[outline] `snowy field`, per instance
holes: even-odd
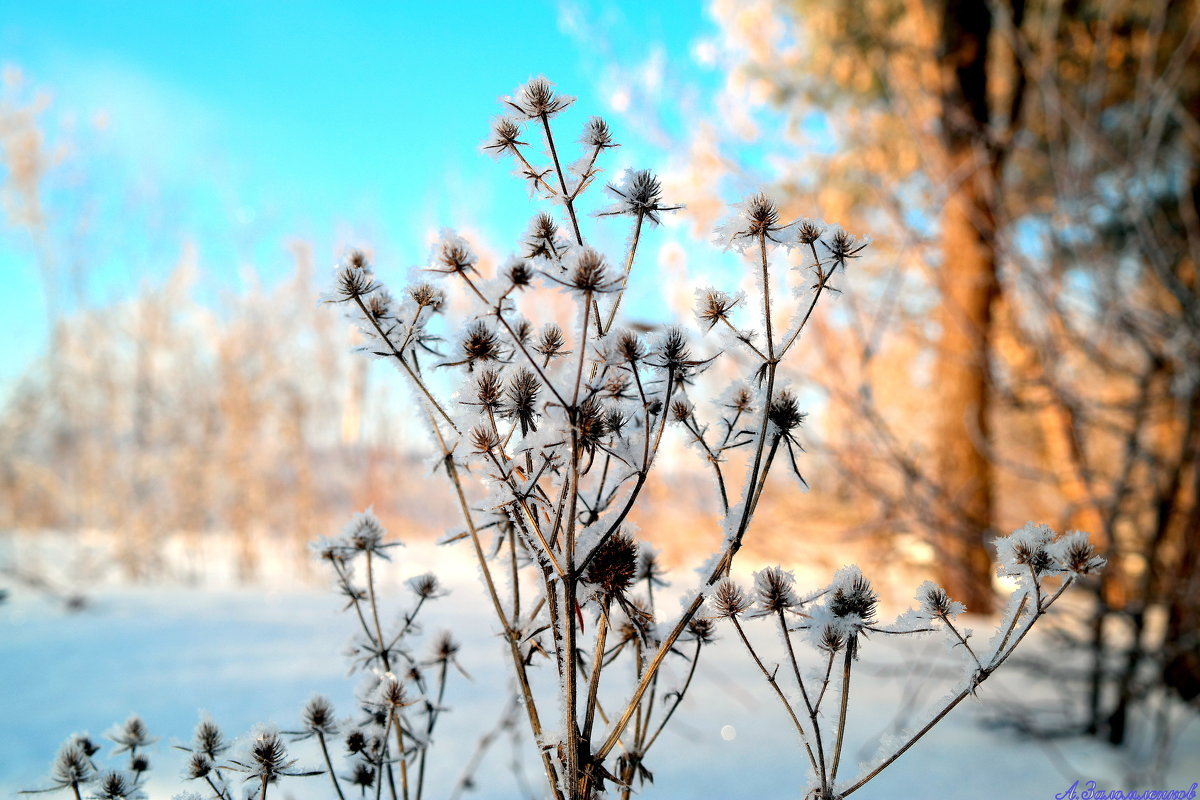
[[[231,736],[245,734],[256,722],[271,722],[283,730],[295,729],[300,708],[314,692],[326,693],[342,716],[350,716],[358,676],[347,676],[341,651],[352,630],[334,594],[317,586],[289,584],[278,574],[265,588],[132,586],[101,580],[89,592],[88,608],[79,613],[18,586],[0,607],[0,794],[47,786],[47,769],[59,743],[72,732],[87,731],[96,738],[131,714],[140,714],[159,741],[151,751],[150,798],[167,798],[184,789],[198,790],[179,779],[184,755],[169,746],[187,742],[201,709],[211,715]],[[803,796],[804,759],[780,709],[729,630],[704,654],[692,692],[647,761],[656,778],[641,796],[659,798],[799,798]],[[1003,670],[891,768],[856,795],[863,798],[1052,798],[1077,779],[1096,779],[1100,786],[1122,789],[1132,754],[1085,741],[1046,744],[980,725],[980,716],[1049,691],[1026,674]],[[508,684],[484,595],[460,550],[409,547],[389,581],[387,597],[403,597],[400,580],[422,570],[431,561],[452,594],[440,601],[426,621],[426,630],[452,629],[463,645],[461,661],[473,680],[457,675],[446,696],[452,712],[442,717],[431,764],[430,798],[447,798],[479,737],[500,718]],[[870,757],[894,725],[911,725],[945,692],[953,678],[936,673],[945,653],[939,642],[921,641],[899,647],[871,641],[852,692],[848,766]],[[501,738],[481,769],[474,798],[513,798],[523,796],[511,765],[513,746]],[[1178,743],[1168,787],[1189,786],[1200,778],[1200,727],[1192,726]],[[274,796],[325,799],[332,793],[324,777],[289,779]],[[540,776],[522,737],[524,779],[536,787]],[[292,750],[303,766],[317,767],[320,756],[308,743]],[[769,631],[760,632],[765,647],[776,644]],[[991,627],[986,619],[969,622],[983,632]],[[407,570],[403,566],[410,556],[422,569]]]

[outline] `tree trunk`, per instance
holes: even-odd
[[[936,374],[937,444],[937,477],[946,494],[939,537],[942,566],[940,579],[950,593],[976,612],[992,611],[991,558],[985,542],[992,534],[991,467],[987,453],[989,384],[988,371],[993,302],[997,294],[994,214],[990,202],[996,170],[995,154],[988,143],[988,42],[993,22],[986,0],[945,0],[940,18],[941,96],[940,119],[948,192],[941,220],[943,261],[939,279],[941,336]]]

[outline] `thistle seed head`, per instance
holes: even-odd
[[[324,736],[337,735],[337,724],[333,707],[328,699],[320,695],[316,695],[309,700],[302,713],[302,722],[305,730],[313,734],[320,734]]]
[[[493,125],[491,139],[484,145],[485,149],[494,151],[498,155],[508,151],[516,151],[518,146],[526,143],[519,141],[520,128],[513,120],[507,117],[501,117],[495,121]]]
[[[715,588],[709,602],[718,617],[727,618],[733,618],[744,614],[751,604],[743,590],[729,578],[724,578]]]
[[[761,570],[755,576],[755,593],[758,604],[763,613],[777,613],[791,609],[799,604],[793,590],[794,577],[789,573],[784,571],[781,567],[776,566]]]
[[[557,324],[548,323],[543,329],[538,341],[534,348],[538,352],[547,358],[552,359],[566,355],[570,352],[565,350],[566,342],[563,332]]]
[[[696,313],[700,320],[707,325],[709,331],[719,322],[726,319],[729,313],[737,304],[738,300],[724,292],[713,289],[703,291]]]
[[[500,361],[502,356],[501,343],[496,333],[481,320],[477,320],[471,324],[464,337],[461,347],[467,363],[472,365],[477,361]]]
[[[791,391],[784,389],[772,399],[768,414],[769,420],[785,435],[796,429],[805,421],[807,414],[800,411],[797,399]]]
[[[505,404],[502,410],[502,415],[508,418],[516,418],[525,432],[536,430],[536,408],[538,396],[541,390],[541,382],[533,372],[525,367],[520,367],[510,378],[505,390]]]
[[[212,760],[205,753],[193,752],[185,769],[185,775],[187,779],[198,779],[203,778],[210,774],[214,766]]]
[[[57,785],[63,787],[82,784],[88,781],[94,776],[95,772],[90,756],[81,744],[76,740],[65,743],[58,752],[51,770],[51,777]]]
[[[99,800],[134,800],[143,796],[137,787],[136,783],[127,773],[116,770],[108,770],[101,774],[94,785],[94,799]]]
[[[605,149],[619,146],[613,142],[610,129],[606,121],[599,117],[592,117],[585,127],[582,141],[585,145],[600,149]]]
[[[515,97],[505,99],[509,106],[528,119],[550,117],[565,109],[573,102],[574,98],[558,95],[553,90],[553,84],[543,77],[540,76],[531,80],[518,90]]]
[[[849,583],[838,586],[829,603],[829,610],[835,617],[844,618],[855,615],[865,624],[873,620],[877,609],[878,595],[872,588],[869,581],[860,574],[856,574]]]
[[[588,566],[584,581],[599,587],[604,596],[611,599],[625,594],[633,583],[636,575],[638,564],[638,545],[628,534],[618,530],[599,547]]]

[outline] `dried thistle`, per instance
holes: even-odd
[[[585,127],[581,140],[583,144],[601,150],[619,146],[614,141],[609,127],[605,120],[597,116],[590,119]]]
[[[522,117],[526,119],[546,119],[565,109],[573,102],[574,98],[555,94],[552,83],[542,76],[533,79],[518,89],[514,97],[505,98],[505,102]]]
[[[494,151],[497,156],[509,151],[516,153],[517,148],[527,143],[520,141],[520,128],[513,120],[507,117],[501,117],[494,122],[491,139],[484,145],[485,149]]]
[[[696,313],[702,323],[707,324],[707,330],[711,330],[717,323],[727,319],[728,313],[739,303],[739,298],[733,297],[724,292],[713,289],[707,289],[702,292]]]
[[[765,614],[773,614],[792,609],[800,604],[793,591],[794,577],[789,573],[784,571],[781,567],[776,566],[760,570],[755,576],[755,592],[760,611]]]
[[[542,387],[540,380],[531,370],[521,366],[510,378],[504,392],[505,402],[501,412],[504,417],[517,419],[524,433],[536,431],[536,408],[538,397]]]
[[[552,359],[567,355],[572,351],[565,351],[566,341],[560,326],[553,323],[548,323],[544,327],[537,343],[533,349],[548,359]]]
[[[749,609],[751,604],[742,589],[730,579],[726,578],[715,586],[709,602],[716,615],[722,618],[734,618],[743,614]]]
[[[598,548],[591,559],[583,579],[587,583],[598,586],[603,597],[611,599],[626,593],[635,580],[638,564],[638,545],[630,536],[622,531],[617,531]]]

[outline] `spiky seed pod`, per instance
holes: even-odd
[[[66,743],[59,749],[51,770],[51,777],[59,787],[76,786],[88,781],[94,776],[95,771],[89,754],[79,741],[75,740]]]
[[[605,426],[606,410],[601,402],[594,398],[590,398],[580,403],[575,416],[575,427],[581,448],[591,453],[604,437],[607,431]]]
[[[185,775],[187,779],[198,779],[203,778],[210,774],[214,766],[212,760],[206,755],[195,751],[191,756],[185,769]]]
[[[703,644],[711,644],[715,639],[715,626],[712,620],[708,618],[698,617],[693,617],[688,624],[687,630],[691,638]]]
[[[465,242],[457,237],[451,237],[441,242],[436,253],[436,264],[435,271],[451,274],[456,273],[463,273],[474,270],[477,259]]]
[[[784,389],[773,398],[768,411],[768,418],[784,436],[799,427],[805,420],[808,414],[800,411],[797,398],[790,390]]]
[[[355,755],[364,752],[367,747],[367,740],[365,734],[361,729],[356,728],[350,730],[347,734],[345,740],[345,744],[348,754]]]
[[[622,361],[631,365],[635,365],[645,357],[646,352],[645,345],[637,334],[631,331],[623,330],[618,334],[615,346],[617,354]]]
[[[804,245],[810,245],[818,241],[823,233],[823,228],[811,220],[801,220],[796,228],[796,239],[799,244]]]
[[[638,564],[638,546],[630,536],[622,531],[617,531],[599,547],[588,566],[584,581],[599,587],[604,597],[611,599],[625,594],[634,582]]]
[[[740,387],[733,394],[726,405],[729,409],[742,414],[749,413],[753,408],[754,396],[750,389],[746,387]]]
[[[93,797],[97,800],[130,800],[141,795],[134,780],[127,773],[116,770],[108,770],[101,774],[94,784]]]
[[[934,616],[944,620],[954,611],[954,603],[943,588],[936,586],[930,586],[923,592],[922,603],[926,611]]]
[[[605,120],[599,117],[592,117],[585,127],[582,142],[586,145],[600,149],[612,148],[618,146],[613,140],[610,129]]]
[[[829,603],[829,611],[835,616],[841,618],[856,615],[865,624],[870,622],[874,617],[877,609],[878,595],[872,588],[869,581],[861,575],[856,575],[848,586],[839,586],[835,591]]]
[[[353,772],[347,778],[352,786],[359,787],[361,791],[365,794],[366,789],[373,787],[375,778],[375,770],[368,764],[359,760],[354,766]]]
[[[273,782],[290,767],[293,762],[288,762],[288,755],[285,743],[277,732],[269,730],[260,733],[251,745],[250,750],[251,767],[254,773],[265,783]]]
[[[831,240],[825,243],[825,247],[830,251],[831,255],[836,262],[844,267],[846,259],[856,258],[867,245],[867,241],[861,242],[856,238],[838,227]]]
[[[624,427],[629,423],[629,418],[622,412],[618,409],[613,408],[608,410],[604,416],[604,427],[606,434],[614,436],[621,437]]]
[[[565,109],[573,102],[574,98],[556,95],[553,89],[553,84],[543,77],[540,76],[531,80],[519,89],[515,98],[508,98],[506,103],[526,118],[547,118],[556,114]]]
[[[481,320],[477,320],[470,325],[462,342],[462,350],[468,364],[473,364],[478,361],[500,361],[502,353],[500,340],[496,333],[492,330]]]
[[[655,351],[655,354],[659,361],[658,366],[672,370],[679,374],[685,372],[690,365],[692,358],[690,350],[687,345],[686,337],[682,330],[676,327],[672,327],[667,330]]]
[[[333,707],[329,700],[323,696],[317,695],[309,700],[302,713],[302,720],[305,731],[315,734],[320,734],[329,736],[336,735],[338,728]]]
[[[506,402],[501,411],[504,417],[517,419],[524,433],[537,430],[535,421],[537,400],[541,389],[541,382],[533,372],[525,367],[520,367],[510,378],[504,392]]]
[[[576,261],[569,280],[569,285],[575,290],[589,294],[605,292],[612,288],[613,284],[607,277],[607,265],[604,257],[599,251],[586,246],[579,255]]]
[[[552,359],[568,354],[565,350],[566,342],[562,329],[556,324],[548,323],[544,327],[537,343],[533,348],[548,359]]]
[[[746,232],[751,236],[766,236],[779,229],[779,216],[778,209],[775,203],[763,193],[758,193],[750,198],[744,209],[744,215],[748,225]]]
[[[666,573],[660,565],[657,553],[652,549],[643,549],[640,554],[638,569],[636,576],[637,582],[646,581],[652,585],[661,586],[666,586],[667,582],[663,578]]]
[[[709,289],[704,292],[697,309],[697,315],[702,322],[707,324],[707,329],[711,330],[717,323],[727,318],[728,313],[734,308],[738,301],[726,293],[715,289]]]
[[[561,251],[558,235],[558,226],[554,219],[549,213],[541,212],[531,222],[529,237],[526,241],[526,257],[531,258],[557,258]]]
[[[445,296],[443,291],[428,283],[422,282],[409,288],[409,295],[418,306],[420,308],[430,307],[435,312],[441,309],[445,301]]]
[[[1094,572],[1103,565],[1104,560],[1096,555],[1094,546],[1082,536],[1077,536],[1068,542],[1061,559],[1062,565],[1068,570],[1077,574],[1085,575]]]
[[[221,754],[227,750],[228,746],[219,727],[210,720],[201,720],[195,728],[193,742],[193,749],[197,752],[205,755],[215,761]]]
[[[725,578],[716,586],[710,599],[710,604],[718,617],[727,618],[732,618],[742,615],[751,605],[743,590],[730,579]]]
[[[345,538],[348,546],[354,551],[363,552],[375,552],[381,548],[386,531],[379,520],[370,511],[356,515],[346,530]]]
[[[388,673],[381,678],[376,693],[376,704],[385,709],[391,709],[400,708],[408,704],[406,693],[403,683],[392,674]]]
[[[417,597],[426,600],[438,597],[442,594],[442,588],[439,580],[435,574],[431,573],[426,573],[410,579],[408,582],[409,587]]]
[[[118,746],[113,753],[119,753],[127,751],[134,751],[138,748],[145,747],[157,740],[150,737],[147,729],[141,718],[135,715],[130,717],[118,731],[108,735]]]
[[[375,321],[382,321],[393,317],[393,308],[394,302],[392,297],[386,290],[380,289],[370,295],[366,302],[367,312]]]
[[[137,777],[150,769],[149,757],[144,754],[137,754],[130,759],[130,769]]]
[[[509,151],[516,152],[517,146],[525,144],[519,140],[520,128],[514,121],[506,117],[501,117],[493,123],[492,136],[489,142],[484,145],[485,149],[492,150],[499,154]]]
[[[375,281],[367,264],[365,256],[361,251],[355,250],[350,253],[337,270],[335,282],[335,291],[343,301],[347,301],[367,296],[379,288],[379,284]]]
[[[449,631],[442,631],[434,642],[432,648],[432,655],[434,663],[440,663],[447,662],[454,658],[459,651],[461,646],[453,637]]]
[[[615,400],[621,400],[628,399],[632,396],[631,392],[632,382],[631,378],[627,375],[618,373],[611,376],[606,379],[602,390],[605,397]]]
[[[766,568],[758,572],[755,577],[755,591],[758,603],[763,612],[772,614],[788,610],[799,604],[793,592],[793,578],[779,566]]]
[[[498,371],[494,369],[485,369],[475,379],[475,392],[478,404],[489,411],[496,412],[500,410],[504,392],[503,382]]]
[[[1029,566],[1036,575],[1044,573],[1053,566],[1053,560],[1045,547],[1023,541],[1015,543],[1013,550],[1014,558],[1017,564]]]
[[[693,411],[692,404],[683,399],[673,401],[671,408],[671,416],[674,421],[678,423],[687,423],[691,416]]]
[[[526,319],[522,318],[511,324],[513,337],[520,345],[527,345],[532,334],[532,324]]]
[[[522,289],[529,287],[532,283],[534,274],[533,271],[525,260],[516,260],[510,264],[505,271],[504,276],[515,288]]]
[[[492,429],[490,425],[484,424],[480,424],[471,429],[470,435],[472,450],[481,455],[490,453],[500,447],[501,443],[500,439]]]
[[[822,649],[830,653],[838,653],[845,645],[845,637],[838,629],[831,625],[827,625],[822,628],[820,641],[818,646]]]

